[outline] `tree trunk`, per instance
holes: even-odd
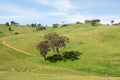
[[[46,60],[46,56],[42,56],[44,57],[44,60]]]
[[[56,50],[58,54],[58,58],[61,59],[61,54],[60,56],[59,49],[57,47]]]
[[[60,55],[59,50],[57,47],[56,50],[58,54],[59,55]]]

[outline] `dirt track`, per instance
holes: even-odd
[[[13,36],[11,36],[4,38],[2,41],[2,43],[3,45],[8,47],[12,49],[21,53],[22,53],[29,55],[33,55],[29,53],[25,51],[24,51],[12,46],[7,43],[6,42],[5,40]]]

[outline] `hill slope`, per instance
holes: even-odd
[[[57,73],[59,74],[56,76],[60,77],[62,76],[58,76],[60,74],[62,75],[65,70],[65,75],[68,75],[72,77],[72,75],[81,75],[86,76],[91,75],[96,76],[120,76],[120,58],[119,60],[120,54],[120,49],[119,51],[120,45],[120,41],[119,43],[120,37],[119,38],[120,32],[120,27],[106,26],[94,26],[94,27],[88,24],[78,24],[76,25],[71,25],[67,27],[52,29],[54,28],[48,28],[47,30],[36,32],[32,32],[31,28],[18,27],[14,27],[16,30],[11,34],[9,35],[13,35],[15,31],[16,32],[18,32],[21,34],[12,37],[8,39],[5,39],[6,43],[7,43],[12,46],[27,52],[35,56],[28,56],[15,51],[3,46],[1,43],[0,47],[1,46],[0,56],[1,55],[0,61],[2,62],[0,65],[0,69],[3,71],[9,71],[11,72],[6,73],[7,72],[1,72],[0,74],[8,75],[11,74],[15,74],[11,71],[14,70],[20,72],[22,69],[22,72],[26,72],[29,71],[31,72],[27,75],[31,75],[33,72],[38,74],[34,74],[36,75],[41,75],[41,70],[46,74],[53,73],[53,75]],[[81,53],[83,53],[79,56],[79,60],[71,61],[72,60],[63,61],[59,61],[52,63],[54,62],[45,61],[40,57],[39,52],[40,51],[36,50],[36,46],[39,42],[43,40],[43,35],[50,32],[56,32],[61,35],[64,35],[70,38],[70,42],[66,48],[61,48],[60,53],[61,51],[61,54],[67,51],[71,51],[75,52],[77,51]],[[3,37],[10,33],[6,30],[5,32],[3,25],[0,31],[3,32],[4,30],[5,34]],[[56,54],[56,53],[52,51],[47,55],[50,56]],[[75,80],[76,79],[80,80],[78,79],[81,77],[76,76]],[[65,80],[63,79],[69,80],[68,77],[67,77],[62,79]],[[22,77],[24,73],[17,73],[20,74]],[[11,62],[12,63],[16,64],[12,66]],[[43,66],[41,67],[35,67],[37,66]],[[24,65],[26,67],[21,67]],[[4,78],[2,75],[1,78],[2,76],[4,80]],[[48,73],[45,72],[47,71]]]

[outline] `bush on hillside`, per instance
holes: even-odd
[[[69,26],[69,24],[64,24],[60,27],[65,27]]]
[[[77,21],[76,24],[83,24],[81,22]]]
[[[53,28],[57,28],[59,24],[53,24],[52,28],[53,26]]]

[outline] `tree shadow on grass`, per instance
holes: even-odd
[[[78,60],[80,55],[83,54],[77,51],[73,51],[67,52],[69,51],[63,53],[63,59],[64,61],[68,60],[75,61],[73,60]]]
[[[61,54],[63,55],[54,55],[46,58],[48,59],[45,59],[51,62],[63,61],[72,60],[70,61],[78,60],[80,55],[83,54],[77,51],[68,51],[63,53]]]
[[[60,55],[55,54],[55,55],[48,57],[45,59],[51,62],[63,61],[62,60],[62,56]]]

